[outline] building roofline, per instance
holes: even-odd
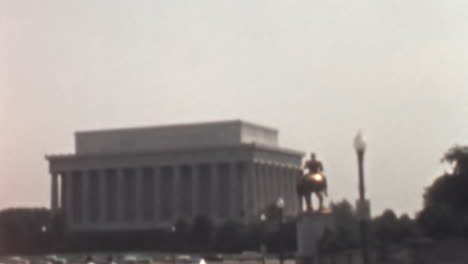
[[[102,129],[80,130],[76,131],[74,135],[82,134],[99,133],[124,131],[141,130],[148,130],[160,128],[165,128],[163,129],[172,128],[179,128],[197,126],[203,126],[216,125],[236,123],[249,125],[268,130],[277,133],[278,129],[273,128],[252,122],[246,121],[239,119],[235,119],[233,120],[223,120],[215,121],[195,122],[185,123],[169,124],[165,124],[150,126],[142,126],[128,127],[114,128]]]
[[[249,148],[276,152],[280,152],[289,155],[304,156],[305,152],[300,151],[286,148],[251,143],[249,144],[241,144],[220,146],[206,147],[179,148],[157,150],[141,152],[133,152],[111,153],[102,153],[80,154],[71,153],[67,154],[46,154],[45,159],[49,161],[60,159],[76,159],[74,158],[83,159],[100,157],[109,158],[113,157],[132,156],[142,156],[158,154],[167,153],[173,153],[191,151],[213,151],[225,149],[245,149]]]

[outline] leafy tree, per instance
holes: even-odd
[[[245,237],[246,230],[245,226],[237,222],[227,221],[221,226],[217,229],[215,241],[216,241],[215,248],[217,251],[226,252],[237,252],[242,251],[244,237]]]
[[[199,216],[194,219],[194,220],[191,231],[191,240],[194,246],[205,248],[209,247],[212,243],[214,235],[214,227],[212,221],[208,218],[203,216]]]
[[[420,235],[420,230],[415,220],[410,218],[407,214],[404,214],[399,217],[398,222],[399,220],[399,227],[400,237],[403,239]]]
[[[464,175],[466,178],[468,175],[468,146],[454,146],[447,151],[441,161],[445,161],[451,164],[453,164],[453,174],[458,175]]]
[[[347,248],[352,247],[358,245],[358,237],[359,233],[358,226],[358,220],[354,212],[352,205],[345,199],[340,202],[331,204],[330,207],[333,213],[334,228],[333,232],[336,240],[336,247],[341,248]]]
[[[281,241],[281,245],[285,251],[294,252],[296,251],[296,247],[297,239],[296,234],[297,236],[297,228],[296,221],[293,219],[289,220],[291,221],[286,221],[282,226],[282,227],[279,231],[279,236]]]
[[[265,211],[265,215],[268,222],[279,222],[281,218],[281,209],[275,204],[277,203],[270,203],[272,204],[268,205]]]
[[[179,249],[187,249],[190,247],[188,239],[190,235],[190,224],[184,219],[180,219],[176,221],[175,226],[176,229],[174,238],[177,242],[175,246]]]
[[[460,228],[459,226],[460,222],[456,220],[456,214],[450,206],[440,205],[431,205],[425,207],[419,214],[417,219],[419,224],[424,230],[429,235],[435,238],[443,238],[459,233]]]
[[[375,231],[376,238],[381,241],[388,242],[396,242],[398,239],[398,234],[399,224],[398,219],[395,213],[390,209],[386,209],[381,216],[376,217],[373,222],[373,226]]]
[[[262,222],[258,221],[260,222],[256,222],[252,223],[246,227],[246,233],[244,241],[244,249],[253,250],[259,250],[260,244],[264,242],[265,242],[266,238],[267,231],[266,224]]]
[[[468,192],[466,191],[468,187],[468,147],[456,146],[449,149],[445,154],[442,161],[451,164],[453,168],[452,172],[447,172],[435,180],[432,185],[427,188],[424,195],[424,207],[418,217],[418,222],[429,235],[438,238],[454,235],[459,235],[468,236],[468,200]]]
[[[379,242],[388,243],[396,243],[401,242],[408,238],[413,237],[418,235],[419,233],[416,223],[406,214],[401,215],[399,218],[396,215],[391,209],[386,209],[380,216],[376,217],[373,221],[373,226],[376,237]]]
[[[53,229],[51,229],[51,214],[47,209],[27,208],[15,208],[13,209],[8,209],[0,212],[0,233],[3,235],[0,237],[3,248],[3,253],[39,253],[48,250],[51,244],[52,233]]]
[[[264,241],[267,247],[270,252],[281,253],[279,252],[285,253],[289,251],[295,251],[296,241],[296,236],[297,228],[296,223],[294,219],[286,219],[281,223],[278,221],[270,221],[269,222],[267,218],[266,228],[264,230]]]
[[[331,203],[330,208],[332,212],[332,221],[333,225],[326,229],[320,238],[318,248],[322,255],[332,254],[337,251],[354,247],[358,245],[359,241],[359,224],[352,205],[345,199],[337,203]]]

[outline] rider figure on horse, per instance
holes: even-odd
[[[322,163],[318,160],[316,158],[315,153],[311,153],[310,158],[305,164],[304,168],[307,169],[309,174],[322,173],[323,171],[323,167]]]

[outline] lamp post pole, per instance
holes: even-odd
[[[266,216],[263,212],[260,216],[260,221],[261,227],[260,225],[261,230],[260,245],[260,251],[262,255],[262,264],[264,264],[266,263],[265,256],[266,251],[265,238],[265,230]]]
[[[47,234],[48,230],[46,225],[42,225],[41,228],[41,235],[42,241],[44,248],[44,254],[49,253],[50,242],[48,240]]]
[[[279,236],[279,264],[283,264],[284,260],[283,249],[282,233],[284,216],[284,210],[285,202],[283,198],[281,197],[279,197],[276,204],[279,210],[279,228],[278,232]]]
[[[176,248],[175,250],[176,242],[176,227],[174,224],[171,228],[172,242],[172,251],[171,249],[172,255],[171,253],[172,264],[176,264],[175,255]]]
[[[366,200],[365,197],[364,168],[364,156],[366,145],[364,138],[361,132],[358,133],[354,141],[354,146],[357,154],[358,162],[359,189],[359,199],[357,203],[357,211],[359,219],[360,240],[361,246],[361,255],[363,264],[369,264],[368,243],[368,227],[369,209],[369,205]]]

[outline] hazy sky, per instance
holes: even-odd
[[[442,153],[455,143],[468,144],[468,1],[414,0],[333,0],[329,1],[283,0],[116,1],[0,0],[0,207],[49,205],[49,179],[45,153],[73,152],[73,132],[77,130],[231,119],[239,118],[279,128],[281,145],[306,151],[315,151],[323,162],[330,184],[331,199],[339,200],[345,197],[354,202],[357,197],[357,170],[352,141],[358,129],[362,128],[368,139],[366,158],[366,181],[374,215],[387,208],[412,214],[421,208],[423,190],[446,168],[439,163]]]

